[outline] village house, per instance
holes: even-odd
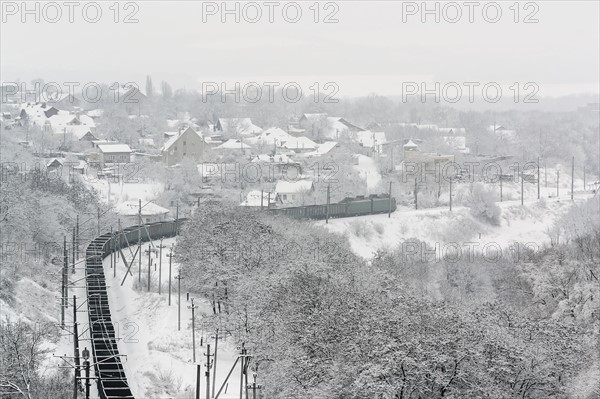
[[[283,205],[304,205],[307,197],[313,194],[316,189],[312,180],[301,180],[295,181],[279,180],[276,185],[275,192],[280,195]]]
[[[140,201],[126,201],[115,207],[115,213],[120,216],[122,226],[132,226],[140,224],[151,223],[163,221],[168,219],[169,210],[151,202],[141,201],[141,214],[140,211]],[[141,222],[140,219],[140,214],[141,216]]]
[[[59,113],[58,109],[45,103],[27,103],[21,106],[21,110],[19,116],[23,124],[27,124],[27,123],[31,126],[36,126],[42,128],[47,119]]]
[[[124,106],[127,113],[135,115],[141,115],[141,109],[145,102],[147,97],[137,86],[133,85],[122,85],[117,91],[117,96],[118,102]]]
[[[337,142],[333,141],[328,141],[318,145],[317,149],[315,151],[304,153],[304,157],[310,158],[317,157],[321,157],[329,154],[330,155],[339,145]]]
[[[99,151],[100,157],[99,161],[102,165],[110,163],[129,163],[131,160],[131,155],[132,151],[127,144],[101,144],[97,146]]]
[[[204,139],[202,135],[191,128],[186,129],[181,131],[176,135],[171,136],[161,149],[161,154],[163,162],[170,166],[180,163],[185,157],[192,159],[197,163],[203,162],[202,161],[204,150]]]
[[[299,118],[298,123],[300,128],[309,131],[307,132],[312,132],[318,129],[326,127],[327,121],[327,113],[305,113]]]
[[[281,148],[298,153],[304,153],[311,152],[316,150],[318,146],[315,142],[306,137],[303,136],[299,137],[293,137],[289,139],[282,143]]]
[[[294,137],[283,130],[276,127],[272,127],[266,130],[265,130],[257,136],[253,138],[247,139],[258,146],[282,146],[283,143],[289,140],[294,139]]]

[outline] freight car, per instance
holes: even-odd
[[[397,207],[395,198],[385,194],[379,195],[370,195],[369,197],[359,196],[352,198],[346,198],[340,202],[327,205],[314,205],[295,207],[270,209],[269,211],[275,215],[284,215],[296,219],[326,219],[328,214],[330,218],[338,218],[359,216],[391,212],[395,211]]]

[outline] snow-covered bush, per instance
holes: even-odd
[[[349,230],[352,234],[358,238],[362,238],[368,240],[373,236],[373,230],[369,224],[364,221],[360,220],[354,220],[349,225]]]
[[[477,218],[480,218],[492,224],[496,225],[500,224],[501,209],[496,203],[496,194],[482,183],[476,183],[472,185],[469,195],[466,198],[466,203],[465,205],[469,207],[472,215]]]

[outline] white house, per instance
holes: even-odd
[[[281,198],[283,205],[291,205],[298,202],[304,203],[305,197],[313,193],[315,189],[314,184],[312,180],[305,180],[291,181],[279,180],[276,185],[275,191]]]
[[[115,211],[120,217],[122,226],[126,227],[138,225],[140,221],[139,217],[140,211],[139,201],[125,201],[116,207]],[[167,220],[168,216],[169,210],[151,202],[141,201],[141,222],[142,224],[162,221]]]

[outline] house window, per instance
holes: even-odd
[[[282,196],[283,200],[287,200],[287,194],[283,194]]]
[[[146,218],[146,223],[150,223],[151,221],[151,219],[150,218]]]

